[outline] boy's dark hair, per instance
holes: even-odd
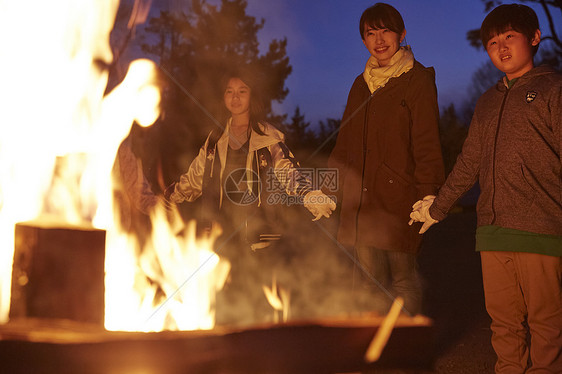
[[[401,35],[405,28],[403,19],[400,13],[391,5],[384,3],[376,3],[364,11],[361,17],[359,26],[361,37],[364,41],[365,26],[367,25],[374,29],[379,29],[386,28]]]
[[[539,28],[539,24],[537,16],[533,9],[525,5],[519,4],[503,4],[492,10],[485,18],[481,25],[480,34],[482,43],[485,49],[490,39],[497,35],[505,32],[511,29],[525,35],[530,42],[534,37],[535,33]],[[538,45],[533,46],[533,55],[535,55],[538,49]]]

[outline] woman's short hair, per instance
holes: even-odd
[[[364,39],[366,25],[374,29],[379,29],[386,28],[401,35],[405,28],[404,22],[400,13],[391,5],[384,3],[376,3],[364,11],[360,19],[359,29],[360,29],[361,38]]]

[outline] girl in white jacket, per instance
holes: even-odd
[[[230,75],[224,93],[224,104],[230,115],[224,128],[213,130],[186,172],[168,193],[168,199],[176,204],[186,201],[191,202],[203,196],[203,209],[208,221],[219,222],[227,240],[230,234],[246,240],[253,248],[267,246],[271,239],[276,239],[275,227],[267,227],[268,211],[276,209],[275,205],[286,202],[282,197],[283,192],[295,200],[301,202],[318,220],[323,216],[328,218],[335,208],[335,202],[319,190],[314,190],[311,180],[298,171],[299,164],[284,143],[284,134],[265,121],[258,121],[261,117],[261,107],[250,86],[251,78],[240,73]]]

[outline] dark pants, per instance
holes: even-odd
[[[358,263],[357,270],[360,274],[360,284],[362,289],[368,289],[375,301],[374,306],[374,311],[383,314],[387,313],[392,303],[397,296],[401,296],[404,300],[404,306],[403,311],[413,316],[421,312],[422,298],[422,289],[418,269],[416,255],[411,253],[383,250],[372,247],[361,246],[354,249]]]

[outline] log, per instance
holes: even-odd
[[[17,224],[15,228],[15,243],[11,293],[12,291],[9,319],[27,317],[65,319],[104,326],[104,289],[105,231],[86,227],[77,227],[47,222],[27,222]]]

